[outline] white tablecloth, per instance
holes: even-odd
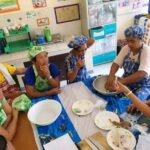
[[[105,103],[103,99],[100,98],[95,95],[81,82],[77,82],[77,83],[70,84],[65,86],[62,88],[62,92],[59,95],[59,97],[66,111],[74,126],[81,139],[85,139],[86,137],[90,136],[95,133],[101,130],[94,124],[94,118],[99,111],[100,111],[99,107],[94,109],[92,113],[88,115],[84,116],[80,116],[80,117],[74,114],[71,109],[74,102],[78,100],[87,99],[91,101],[95,104],[95,103],[99,102],[102,104],[104,104]]]

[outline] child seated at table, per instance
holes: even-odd
[[[5,98],[3,95],[2,91],[0,89],[0,135],[4,136],[7,139],[5,140],[11,141],[13,138],[15,134],[17,126],[18,116],[18,111],[15,110],[10,107]]]
[[[5,64],[0,63],[0,91],[1,89],[3,93],[5,98],[8,99],[12,100],[16,97],[22,94],[18,87],[17,87],[15,82],[13,78],[12,79],[12,75],[20,75],[25,73],[26,69],[27,68],[17,68],[14,66],[10,65],[6,63],[3,63]]]
[[[70,83],[81,81],[88,79],[89,77],[85,63],[85,54],[87,49],[94,44],[94,40],[90,38],[89,39],[82,35],[78,36],[77,36],[69,42],[68,47],[72,49],[67,57],[66,56],[65,62],[65,66],[67,79],[69,82]]]
[[[129,105],[127,110],[128,112],[132,112],[133,110],[137,109],[137,111],[139,111],[143,113],[143,114],[149,118],[150,118],[150,100],[146,101],[147,102],[142,102],[136,95],[132,93],[133,92],[129,90],[129,88],[118,81],[117,80],[114,84],[115,90],[119,92],[123,92],[133,103],[134,104]]]
[[[33,46],[29,51],[28,56],[29,54],[29,59],[32,61],[33,65],[29,66],[25,74],[25,84],[27,95],[31,98],[36,98],[46,96],[48,96],[60,93],[60,81],[59,76],[60,74],[58,69],[56,65],[52,63],[49,63],[48,57],[48,53],[45,50],[43,46]]]

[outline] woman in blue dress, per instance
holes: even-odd
[[[126,29],[124,33],[126,38],[127,44],[127,45],[123,47],[118,56],[114,61],[111,67],[111,68],[106,85],[106,88],[110,90],[113,90],[112,84],[114,79],[115,79],[115,75],[119,68],[123,68],[124,69],[124,73],[122,77],[118,80],[123,84],[126,85],[139,99],[143,101],[147,100],[147,99],[150,94],[150,76],[149,78],[150,72],[150,49],[148,46],[144,45],[143,40],[144,33],[142,29],[139,25],[134,25]]]

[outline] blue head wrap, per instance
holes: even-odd
[[[86,43],[87,43],[87,39],[88,40],[85,36],[81,35],[79,36],[73,37],[75,38],[71,40],[68,45],[69,48],[77,48],[81,46]]]
[[[141,39],[143,38],[144,34],[144,32],[141,26],[137,25],[134,25],[126,29],[124,33],[126,37],[135,37]]]

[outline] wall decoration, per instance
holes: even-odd
[[[131,6],[132,4],[132,9],[136,9],[141,8],[142,4],[143,1],[141,0],[133,0]]]
[[[119,0],[118,2],[118,6],[121,7],[125,7],[129,6],[129,0]]]
[[[47,6],[46,1],[47,0],[32,0],[33,4],[33,7],[36,8],[46,7]]]
[[[78,20],[80,19],[79,9],[79,5],[77,4],[72,4],[74,5],[69,5],[65,6],[57,7],[54,8],[56,18],[56,22],[57,24],[67,22]]]
[[[20,9],[18,2],[18,0],[0,0],[0,13],[8,12],[18,10]]]
[[[27,11],[26,13],[26,17],[29,19],[30,18],[36,17],[37,15],[35,11]]]
[[[49,22],[49,18],[47,17],[43,18],[41,18],[37,19],[37,26],[45,26],[51,24]]]

